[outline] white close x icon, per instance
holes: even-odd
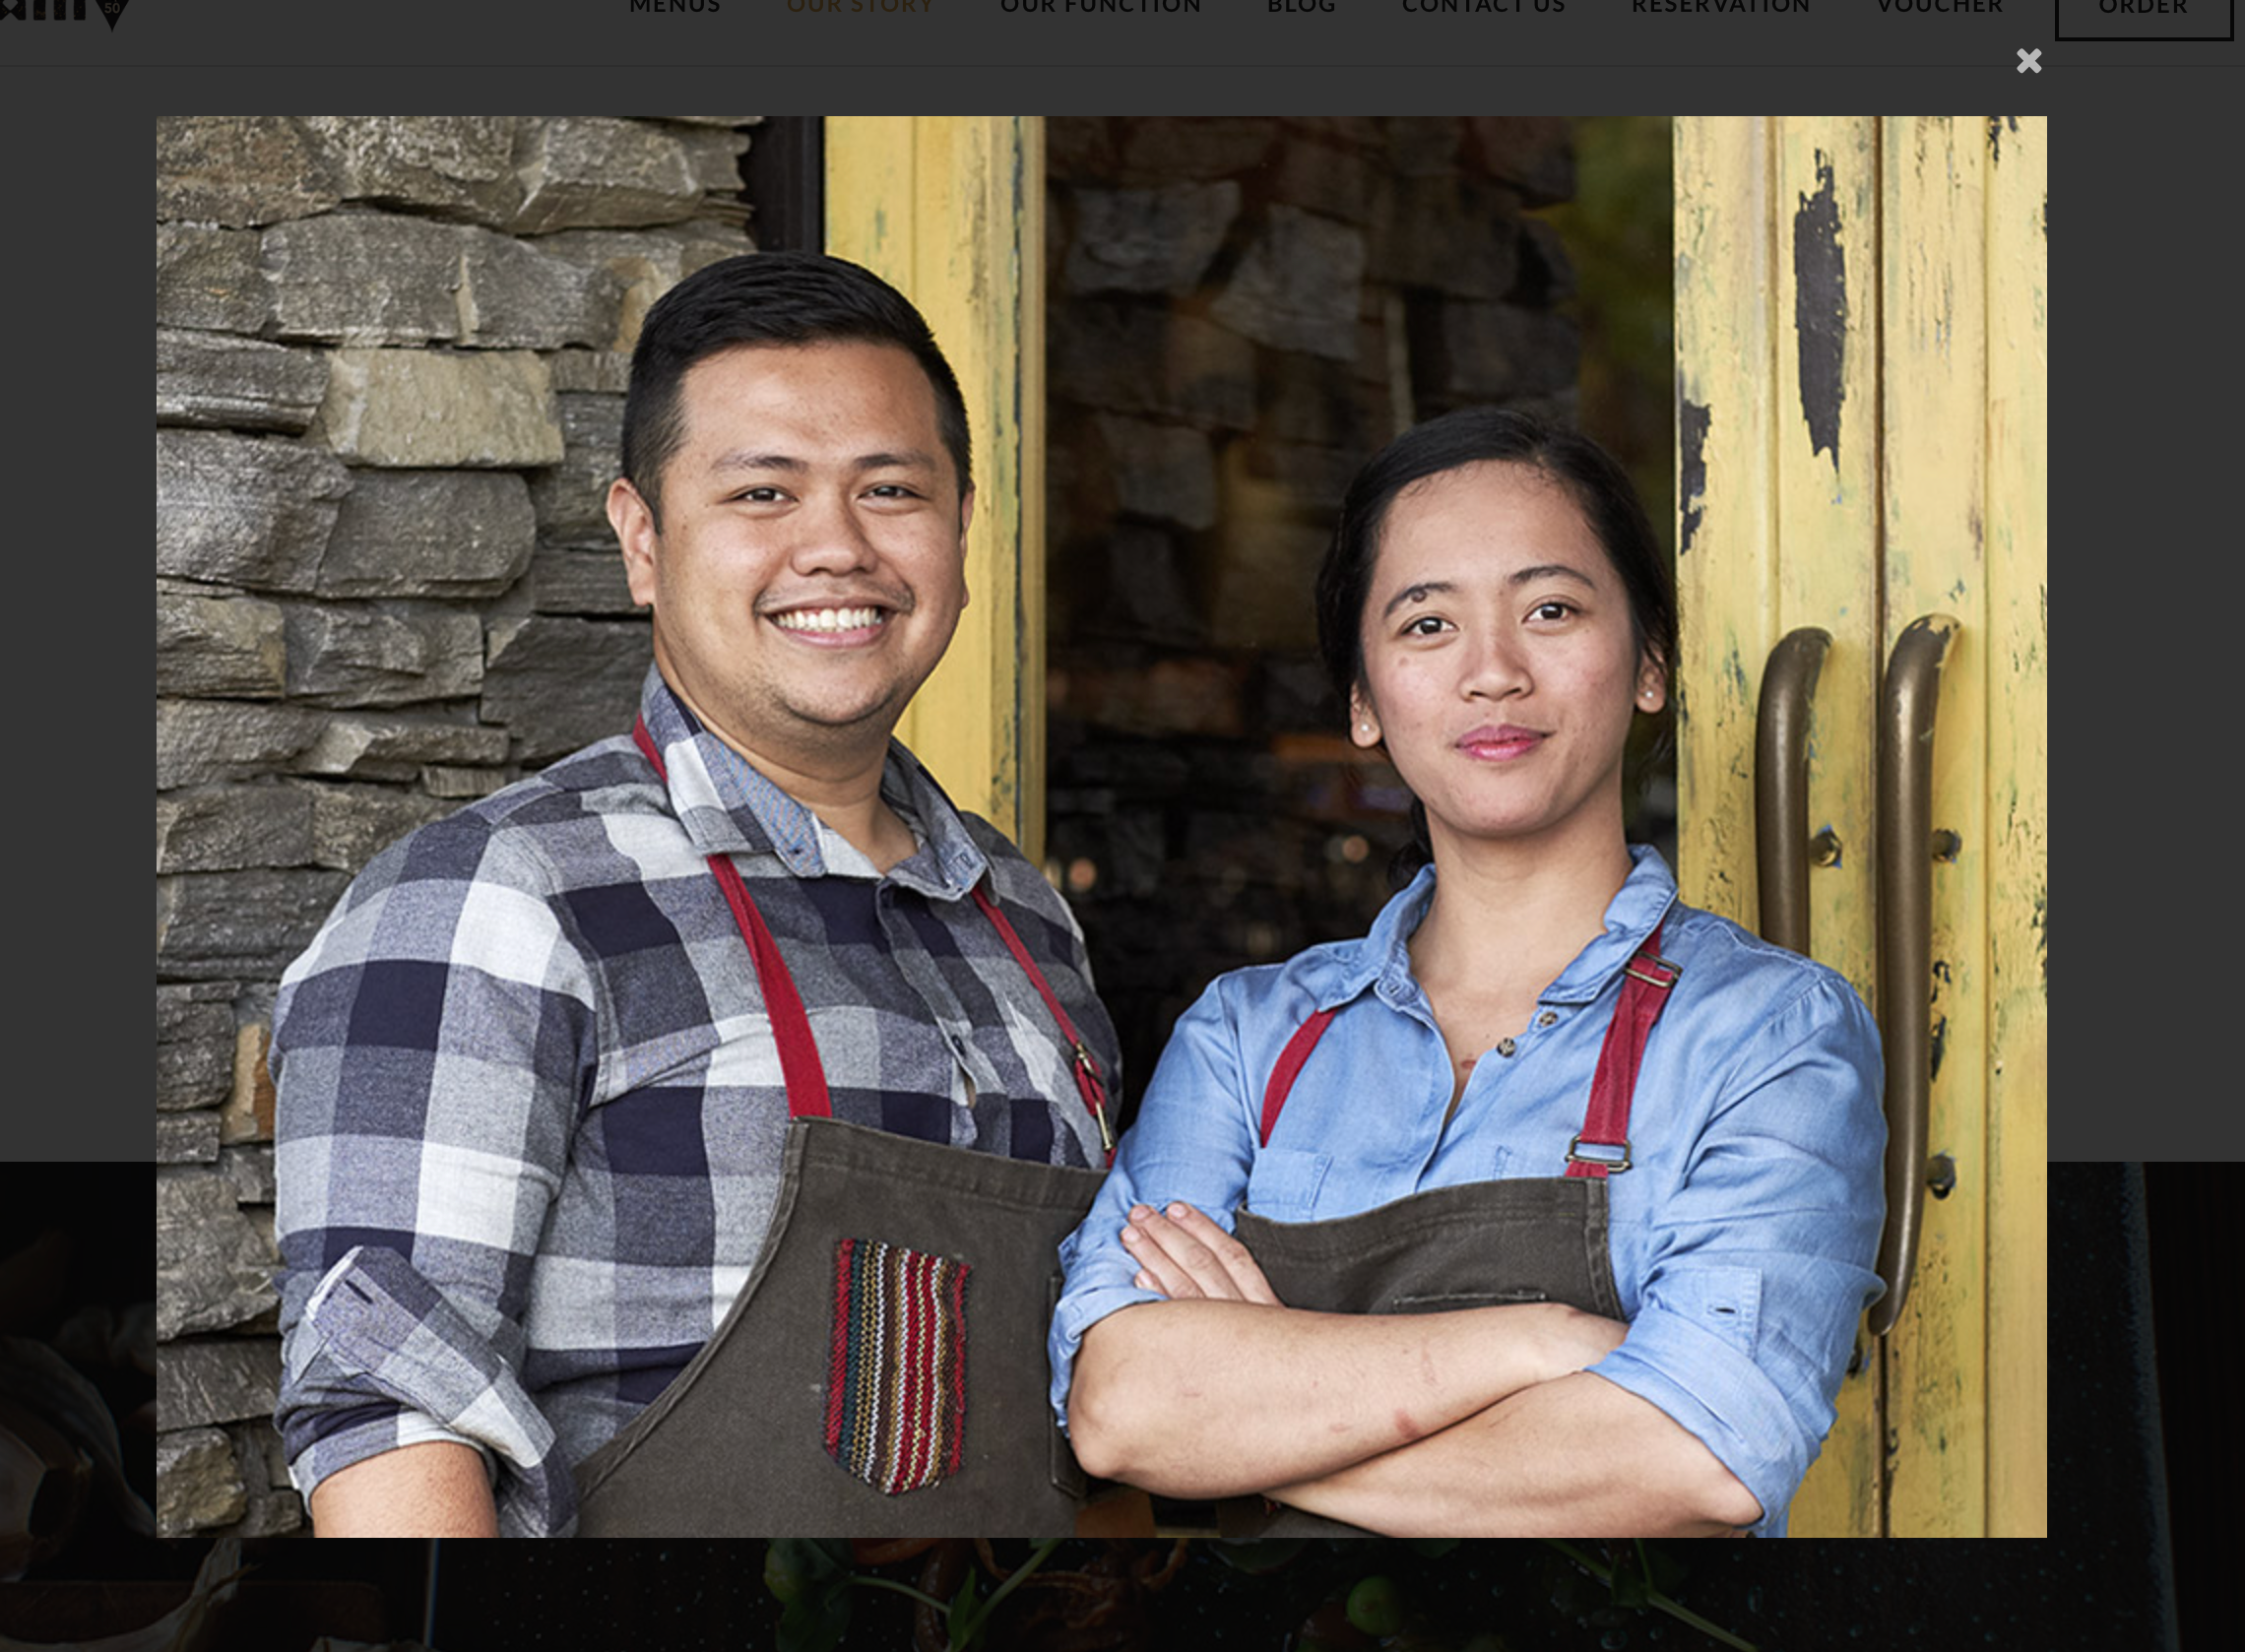
[[[2020,47],[2018,54],[2020,61],[2017,72],[2025,73],[2031,70],[2038,75],[2042,71],[2038,60],[2041,54],[2041,48],[2036,48],[2031,51]]]

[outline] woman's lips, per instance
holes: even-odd
[[[1507,725],[1478,728],[1463,735],[1455,742],[1456,748],[1473,758],[1490,761],[1506,761],[1524,755],[1536,748],[1546,735],[1539,731]]]

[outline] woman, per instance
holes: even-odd
[[[1179,1025],[1090,1217],[1061,1249],[1067,1280],[1051,1334],[1055,1402],[1084,1469],[1177,1498],[1249,1494],[1363,1529],[1440,1535],[1781,1535],[1786,1505],[1828,1427],[1860,1312],[1882,1288],[1869,1267],[1883,1219],[1881,1075],[1875,1025],[1841,977],[1678,901],[1669,868],[1623,836],[1624,753],[1635,719],[1664,712],[1675,644],[1674,597],[1647,520],[1617,464],[1588,440],[1515,413],[1466,410],[1413,429],[1354,480],[1318,582],[1320,645],[1359,747],[1383,749],[1414,794],[1425,864],[1363,937],[1219,978]]]

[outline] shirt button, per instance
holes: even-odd
[[[1515,1041],[1508,1037],[1500,1040],[1495,1048],[1499,1056],[1509,1057],[1515,1052]]]
[[[1537,1019],[1537,1027],[1548,1028],[1556,1024],[1559,1018],[1555,1012],[1545,1010]]]

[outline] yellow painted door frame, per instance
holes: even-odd
[[[967,557],[968,606],[945,659],[910,706],[897,731],[962,808],[988,816],[1035,860],[1043,858],[1044,541],[1043,130],[1036,117],[827,117],[825,122],[826,250],[861,263],[894,284],[921,308],[960,382],[969,414],[977,487]]]
[[[1780,638],[1804,626],[1830,634],[1810,714],[1809,833],[1831,832],[1809,874],[1810,951],[1850,977],[1890,1030],[1900,1012],[1930,1017],[1932,1069],[1922,1240],[1901,1317],[1884,1340],[1862,1334],[1831,1435],[1793,1508],[1796,1536],[2042,1536],[2045,1530],[2046,662],[2046,138],[2041,118],[1679,120],[1676,142],[1679,571],[1685,630],[1680,667],[1680,876],[1687,898],[1756,927],[1755,724],[1764,666]],[[1879,824],[1876,718],[1885,667],[1903,629],[1929,613],[1957,622],[1943,665],[1933,746],[1932,961],[1919,1003],[1878,1003]]]

